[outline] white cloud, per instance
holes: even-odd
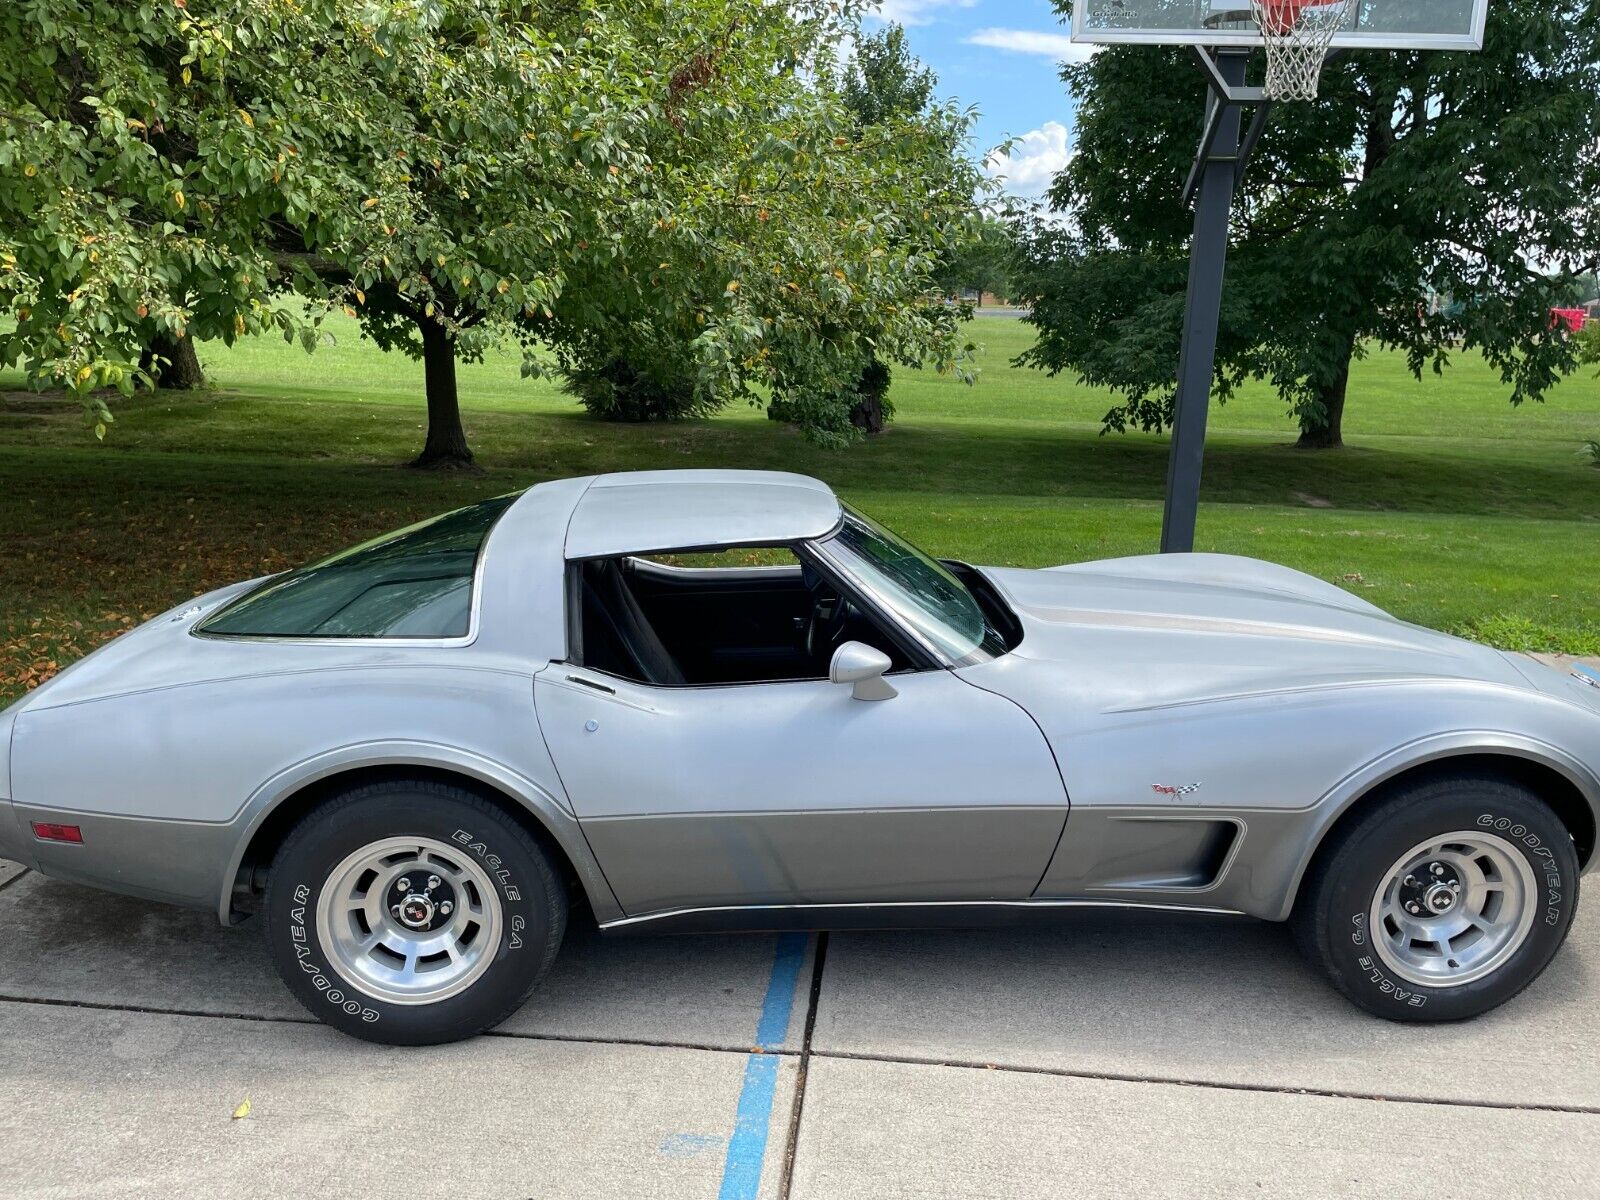
[[[1042,196],[1058,174],[1071,159],[1067,128],[1059,122],[1049,121],[1042,126],[1017,138],[1008,155],[991,154],[985,163],[985,170],[993,177],[1002,181],[1006,191],[1014,195],[1031,198]]]
[[[907,26],[924,25],[935,19],[931,14],[938,9],[962,9],[974,7],[979,0],[880,0],[877,10],[872,15],[884,22],[892,22]]]
[[[1075,43],[1064,33],[991,27],[977,30],[966,39],[968,44],[998,49],[1010,52],[1048,57],[1060,61],[1076,63],[1085,61],[1098,50],[1097,46]]]

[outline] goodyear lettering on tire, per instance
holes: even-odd
[[[342,990],[335,988],[323,967],[314,960],[305,924],[312,888],[303,882],[295,887],[292,900],[293,906],[290,911],[290,935],[301,970],[312,977],[310,982],[322,995],[325,1000],[350,1016],[359,1016],[364,1023],[371,1024],[380,1020],[381,1013],[357,1000],[346,996]]]
[[[1486,813],[1478,818],[1477,823],[1480,828],[1491,830],[1519,843],[1527,850],[1535,868],[1543,876],[1546,898],[1544,921],[1546,925],[1552,927],[1558,925],[1561,919],[1561,907],[1564,899],[1562,878],[1553,853],[1536,834],[1529,831],[1525,825],[1502,816]]]

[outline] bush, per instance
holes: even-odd
[[[1591,319],[1586,322],[1581,330],[1572,336],[1577,346],[1579,362],[1591,364],[1600,363],[1600,319]]]
[[[822,392],[798,387],[774,396],[767,406],[767,418],[800,426],[811,441],[829,448],[841,448],[858,440],[865,434],[879,434],[896,411],[887,394],[891,380],[891,367],[873,357],[844,389]]]
[[[1579,453],[1589,456],[1592,460],[1592,465],[1600,469],[1600,439],[1590,439],[1585,442],[1583,450]]]
[[[594,363],[576,362],[564,365],[564,390],[578,399],[591,414],[606,420],[630,422],[683,419],[708,416],[722,406],[715,396],[697,395],[693,375],[675,364],[653,361],[646,365],[616,352]]]

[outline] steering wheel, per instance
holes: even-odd
[[[818,584],[811,592],[811,609],[805,626],[804,651],[814,660],[820,662],[830,657],[842,640],[853,611],[849,600],[828,588],[824,580],[819,579]]]

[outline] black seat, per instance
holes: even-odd
[[[631,658],[640,678],[649,683],[666,686],[683,686],[687,681],[677,662],[656,633],[631,590],[617,560],[604,560],[587,566],[583,574],[586,597],[610,629],[621,648]]]

